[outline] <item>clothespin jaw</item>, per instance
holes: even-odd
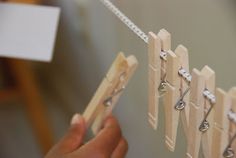
[[[103,80],[96,92],[83,114],[83,116],[85,119],[87,127],[90,127],[93,123],[93,125],[92,129],[95,134],[100,130],[101,126],[102,123],[105,117],[110,114],[120,96],[127,84],[129,80],[132,76],[136,68],[138,63],[137,59],[133,56],[130,56],[126,58],[123,53],[119,53],[119,54],[113,63],[106,76]]]
[[[202,118],[202,121],[199,128],[200,130],[202,126],[203,127],[202,136],[202,145],[203,153],[205,157],[211,157],[211,151],[212,137],[213,131],[214,115],[214,111],[212,110],[215,105],[216,98],[215,95],[215,72],[208,66],[204,66],[204,67],[201,72],[203,74],[205,81],[205,88],[203,93],[204,101],[204,118]],[[208,126],[205,130],[204,124],[207,123],[209,127]],[[205,92],[208,92],[207,96],[206,94],[205,96]]]
[[[161,29],[158,34],[159,38],[160,36],[162,47],[162,51],[166,51],[171,50],[171,34],[167,31],[165,29]]]
[[[158,121],[158,115],[159,101],[160,95],[158,89],[159,86],[161,81],[161,60],[160,56],[161,50],[161,41],[159,37],[155,34],[151,32],[149,34],[148,46],[148,50],[149,64],[148,70],[149,94],[148,116],[148,120],[152,128],[156,130],[157,129]]]
[[[229,92],[231,103],[231,110],[235,115],[235,117],[232,119],[230,119],[229,136],[229,142],[232,141],[232,143],[231,147],[234,152],[234,158],[236,155],[236,140],[232,140],[236,138],[233,138],[236,134],[236,87],[232,87],[234,88],[231,88]]]
[[[164,29],[163,29],[159,31],[158,36],[161,40],[161,51],[160,56],[162,60],[161,61],[161,83],[158,89],[159,89],[160,95],[160,97],[161,95],[162,97],[165,92],[165,86],[166,80],[165,82],[166,74],[166,65],[167,55],[168,55],[167,51],[171,50],[171,34],[167,31]]]
[[[224,151],[228,143],[229,135],[228,137],[229,129],[229,123],[228,114],[231,108],[230,102],[230,98],[228,93],[227,93],[223,90],[219,88],[217,88],[216,91],[216,99],[217,97],[216,103],[214,107],[214,112],[215,110],[214,117],[213,132],[211,148],[211,157],[216,158],[222,158],[223,156]]]
[[[203,104],[204,106],[204,100],[202,96],[202,92],[204,91],[205,86],[204,81],[204,77],[200,71],[196,69],[193,69],[192,74],[192,80],[190,86],[190,102],[189,104],[190,108],[188,134],[188,140],[187,155],[186,153],[187,158],[198,158],[199,154],[200,147],[201,141],[201,137],[202,133],[199,130],[199,126],[201,123],[202,119],[204,116],[204,109]]]
[[[167,53],[166,51],[170,50],[171,42],[170,33],[163,29],[157,35],[152,32],[149,33],[148,47],[149,65],[148,71],[149,75],[149,92],[148,119],[149,123],[153,129],[157,129],[158,119],[158,111],[159,101],[160,97],[164,94],[165,90],[165,86],[166,64]]]
[[[179,92],[180,82],[177,82],[178,74],[178,70],[180,66],[179,60],[175,53],[169,50],[167,53],[168,53],[167,57],[166,76],[166,91],[163,102],[164,102],[165,120],[165,141],[167,146],[170,151],[174,151],[176,142],[177,129],[178,125],[179,117],[179,111],[176,110],[174,106],[175,105],[177,101],[179,96],[178,94]]]
[[[168,55],[167,54],[166,71],[166,93],[164,97],[165,120],[165,128],[166,126],[165,135],[165,141],[167,146],[170,151],[174,151],[175,149],[177,133],[179,121],[179,116],[181,116],[184,129],[185,130],[187,136],[187,132],[189,109],[189,96],[187,92],[189,91],[189,85],[190,81],[187,80],[187,77],[190,77],[189,71],[189,67],[188,50],[184,46],[180,45],[176,48],[175,53],[171,51],[167,51]],[[183,71],[184,69],[184,73],[179,74],[179,71]]]
[[[189,110],[190,112],[189,101],[190,97],[189,93],[190,87],[190,83],[192,78],[190,73],[189,70],[189,55],[188,50],[185,46],[181,45],[180,45],[176,48],[175,53],[179,59],[180,65],[180,67],[178,71],[179,75],[177,79],[180,84],[180,88],[179,86],[180,92],[180,99],[178,103],[179,105],[183,104],[185,104],[176,109],[182,110],[180,114],[181,114],[181,117],[184,129],[185,134],[187,137],[187,133],[189,121]]]
[[[190,97],[190,112],[189,116],[191,116],[189,119],[190,124],[189,122],[188,137],[188,144],[189,146],[187,150],[187,157],[192,158],[198,158],[200,147],[202,142],[203,152],[204,156],[206,157],[210,157],[211,151],[212,134],[213,118],[214,114],[213,116],[212,110],[214,106],[215,102],[215,75],[214,71],[210,68],[210,67],[206,66],[201,70],[203,71],[199,72],[195,70],[193,70],[192,80],[190,86],[191,90]]]

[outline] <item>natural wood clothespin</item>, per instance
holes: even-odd
[[[189,66],[188,53],[187,49],[183,46],[179,45],[175,51],[175,53],[169,50],[168,53],[167,57],[166,72],[166,93],[164,97],[165,120],[165,141],[167,146],[170,151],[174,151],[176,142],[177,132],[179,120],[179,114],[181,114],[182,122],[183,122],[184,130],[187,136],[188,117],[189,113],[189,97],[188,93],[189,89],[189,84],[191,80],[191,75],[187,72],[189,72]]]
[[[215,113],[214,115],[213,134],[211,148],[211,157],[216,158],[223,158],[223,154],[228,142],[229,136],[229,123],[228,114],[231,108],[230,98],[228,93],[219,88],[217,88],[216,91],[216,96],[217,100],[215,105],[214,108]]]
[[[92,129],[95,134],[100,130],[101,126],[102,123],[105,117],[110,114],[120,96],[127,84],[129,80],[132,76],[136,68],[138,63],[137,59],[133,56],[130,56],[126,58],[123,53],[120,53],[117,57],[113,63],[106,76],[103,80],[96,92],[83,114],[83,116],[85,119],[87,127],[90,127],[91,124],[94,123]]]
[[[215,74],[213,70],[207,66],[205,66],[200,73],[198,70],[194,69],[192,73],[192,80],[190,86],[191,93],[190,94],[190,113],[188,133],[188,142],[187,157],[192,158],[198,158],[200,147],[202,141],[203,153],[205,157],[210,157],[211,152],[212,132],[213,118],[213,114],[212,109],[215,103],[215,98],[214,94],[215,90]]]
[[[161,80],[164,84],[165,82],[166,74],[166,66],[167,54],[168,56],[167,51],[171,50],[171,34],[167,31],[165,29],[161,29],[158,34],[158,36],[161,40],[161,50],[160,57],[162,58],[161,63]],[[163,89],[164,87],[165,89],[165,84],[164,85]],[[163,90],[162,88],[161,90]]]
[[[170,33],[163,29],[157,35],[151,32],[149,34],[148,46],[149,66],[149,91],[148,120],[153,129],[157,129],[158,119],[158,115],[159,101],[160,97],[164,94],[166,81],[165,82],[166,72],[166,59],[167,51],[170,50],[171,46],[171,38]]]
[[[149,94],[148,116],[148,120],[153,129],[157,129],[158,121],[158,117],[159,101],[159,97],[160,95],[158,89],[159,86],[161,81],[161,60],[160,56],[161,50],[161,41],[159,37],[155,34],[151,32],[149,33],[148,48],[149,63],[148,72],[148,76]]]
[[[220,146],[222,148],[224,145],[223,153],[221,149],[221,151],[216,154],[219,154],[215,157],[235,158],[236,146],[236,140],[235,142],[236,136],[236,86],[229,91],[229,100],[230,107],[228,111],[229,112],[226,112],[228,120],[228,123],[227,121],[223,122],[227,124],[223,126],[227,127],[226,128],[226,133],[221,133],[220,137],[221,136],[226,139],[220,144]],[[212,146],[213,147],[214,147],[213,143]],[[227,129],[228,127],[228,131]]]

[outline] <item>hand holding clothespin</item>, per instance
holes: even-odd
[[[136,68],[138,63],[137,59],[133,56],[130,56],[126,58],[123,53],[120,53],[117,57],[113,63],[106,76],[103,80],[96,92],[83,114],[83,116],[85,119],[87,127],[91,127],[90,126],[92,123],[93,125],[92,129],[95,134],[100,130],[101,126],[102,123],[106,116],[110,114],[121,94],[124,90],[129,80],[132,76]]]

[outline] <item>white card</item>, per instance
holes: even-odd
[[[23,59],[45,61],[51,61],[53,54],[54,45],[56,36],[59,18],[60,12],[60,8],[56,7],[41,6],[33,5],[29,5],[9,3],[0,3],[0,56],[5,57],[10,57]]]

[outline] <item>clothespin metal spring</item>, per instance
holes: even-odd
[[[212,110],[215,103],[216,103],[216,99],[215,97],[209,90],[205,89],[203,92],[203,96],[208,100],[209,100],[209,101],[211,105],[210,109],[207,111],[207,113],[204,118],[202,122],[199,127],[199,131],[204,132],[205,132],[209,129],[210,125],[208,121],[207,122],[207,118]]]
[[[183,94],[182,94],[178,100],[175,105],[175,109],[179,111],[183,110],[185,108],[186,104],[184,100],[183,100],[184,98],[190,90],[190,87],[186,89]],[[185,69],[181,68],[180,70],[179,68],[178,74],[183,78],[185,78],[183,79],[189,83],[187,84],[190,84],[192,77]]]
[[[185,108],[186,104],[184,100],[183,101],[184,98],[190,90],[190,86],[189,88],[187,88],[179,99],[175,105],[175,109],[179,111],[183,110]]]
[[[104,100],[103,104],[107,107],[111,106],[112,105],[112,101],[113,97],[117,96],[118,95],[122,92],[124,91],[125,87],[124,86],[120,89],[115,89],[113,93],[108,97]]]
[[[236,138],[236,132],[233,137],[231,139],[229,143],[223,153],[223,156],[226,158],[233,158],[235,154],[235,153],[232,148],[231,146],[233,142]],[[228,116],[229,120],[235,123],[236,123],[236,115],[231,109],[228,114]]]
[[[160,56],[161,59],[167,61],[167,53],[165,51],[161,51]]]

